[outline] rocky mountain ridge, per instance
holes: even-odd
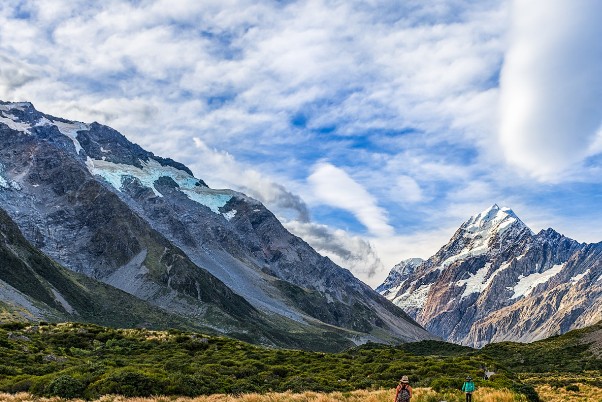
[[[601,320],[602,272],[601,244],[584,244],[568,238],[549,228],[535,234],[509,209],[495,205],[472,217],[461,226],[449,242],[433,256],[421,264],[404,280],[393,285],[386,281],[378,291],[401,307],[427,329],[449,341],[473,347],[481,347],[491,342],[510,341],[530,342],[593,324]]]
[[[302,240],[286,231],[274,215],[259,202],[235,191],[211,189],[185,166],[170,159],[158,157],[129,141],[117,131],[97,123],[87,124],[67,120],[40,113],[29,103],[0,102],[0,202],[27,239],[46,254],[64,266],[115,287],[180,317],[241,339],[260,343],[315,348],[316,342],[338,348],[368,341],[395,342],[434,338],[400,309],[328,259],[321,256]]]

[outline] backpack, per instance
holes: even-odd
[[[397,395],[397,399],[396,402],[409,402],[410,400],[410,393],[406,386],[399,386],[399,390]]]

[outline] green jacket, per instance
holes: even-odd
[[[475,390],[475,385],[473,381],[467,381],[463,383],[462,391],[467,392],[474,392]]]

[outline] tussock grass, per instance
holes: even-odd
[[[543,402],[574,402],[597,401],[602,401],[602,389],[588,384],[576,383],[579,388],[579,391],[567,391],[566,388],[558,387],[554,387],[547,385],[538,386],[536,389],[540,396]]]
[[[93,402],[393,402],[395,394],[394,390],[361,390],[343,393],[339,392],[326,393],[312,392],[294,393],[290,392],[261,394],[253,393],[238,395],[217,394],[193,398],[172,396],[140,397],[129,398],[117,395],[106,395],[101,397]],[[495,390],[487,388],[480,388],[473,395],[473,402],[527,402],[525,397],[506,390]],[[438,393],[428,388],[416,388],[411,402],[438,402],[442,400],[449,402],[465,402],[464,394],[459,391]],[[0,392],[0,402],[64,402],[65,400],[57,397],[49,398],[39,397],[26,393],[9,394]],[[75,399],[70,402],[87,402],[80,399]]]

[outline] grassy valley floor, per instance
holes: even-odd
[[[310,392],[296,393],[291,392],[259,394],[255,393],[239,395],[240,396],[218,394],[193,398],[181,397],[168,397],[164,396],[143,398],[143,397],[130,398],[113,395],[106,395],[95,400],[95,402],[390,402],[394,401],[395,389],[389,390],[360,390],[342,393],[341,392],[325,393]],[[483,388],[474,393],[473,402],[527,402],[526,397],[507,390],[496,390],[488,388]],[[464,402],[465,398],[461,391],[438,393],[428,388],[416,388],[411,402],[438,402],[443,400],[449,402]],[[40,398],[27,393],[9,394],[0,394],[0,402],[60,402],[65,400],[57,397],[53,398]]]

